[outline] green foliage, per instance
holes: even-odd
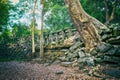
[[[62,0],[48,0],[50,1],[46,2],[45,7],[45,11],[48,12],[49,15],[46,15],[47,19],[46,17],[45,22],[46,26],[52,28],[50,29],[54,31],[57,30],[62,29],[66,27],[70,27],[73,26],[73,25],[70,18],[68,14],[69,14],[65,5],[64,1]]]
[[[12,7],[12,6],[9,1],[10,0],[0,0],[0,32],[2,32],[2,30],[4,27],[5,29],[8,22],[9,18],[9,11]]]
[[[5,29],[3,33],[1,34],[0,45],[0,58],[3,59],[10,59],[8,60],[13,59],[13,60],[16,59],[23,59],[28,57],[28,53],[32,52],[31,51],[30,48],[31,50],[31,43],[30,45],[31,41],[31,36],[30,38],[31,34],[31,31],[28,26],[20,25],[14,25],[12,30],[8,29]]]
[[[21,25],[17,25],[19,26],[15,25],[13,28],[13,32],[15,32],[13,34],[18,38],[30,36],[30,30],[27,26]]]
[[[105,12],[105,7],[104,0],[80,0],[82,4],[83,7],[87,13],[96,18],[102,22],[105,23],[106,13],[105,15],[106,10]],[[111,22],[115,23],[118,22],[116,23],[120,23],[119,20],[120,20],[119,15],[120,17],[120,0],[105,0],[107,1],[108,9],[108,13],[110,16],[113,9],[113,6],[116,6],[115,12],[115,16],[113,21]]]
[[[105,22],[105,18],[104,5],[103,0],[102,1],[100,0],[80,0],[82,4],[83,7],[87,13],[96,18],[102,22]]]
[[[2,35],[2,36],[5,41],[9,41],[10,36],[11,34],[10,30],[6,28],[3,32]]]

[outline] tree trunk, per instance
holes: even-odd
[[[106,19],[105,25],[108,25],[109,23],[109,14],[107,2],[108,1],[104,0],[105,7],[105,11]]]
[[[43,27],[44,15],[44,0],[42,0],[42,8],[41,21],[41,28],[40,41],[40,57],[43,58],[44,58],[44,42],[43,31]]]
[[[114,1],[116,2],[112,5],[113,7],[111,14],[109,15],[108,7],[107,0],[104,0],[105,7],[106,15],[106,20],[105,25],[107,26],[110,22],[111,21],[115,18],[114,17],[116,6],[117,0]]]
[[[32,17],[33,17],[32,22],[32,51],[33,55],[35,52],[35,48],[34,35],[35,23],[35,9],[36,11],[35,7],[36,9],[36,4],[37,0],[35,0],[34,3],[34,7]]]
[[[94,18],[88,15],[83,9],[80,2],[78,1],[80,0],[65,0],[66,2],[67,7],[69,11],[69,13],[76,28],[79,33],[79,34],[81,37],[83,42],[84,42],[86,49],[86,51],[90,51],[94,49],[95,49],[96,46],[101,43],[101,39],[99,33],[98,35],[98,30],[99,32],[102,28],[103,29],[107,27],[100,22]]]

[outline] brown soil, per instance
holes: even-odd
[[[103,74],[105,73],[101,71],[105,71],[103,70],[107,68],[108,69],[109,69],[108,66],[101,67],[100,65],[96,66],[95,68],[91,67],[86,67],[83,69],[78,70],[78,67],[65,67],[61,66],[58,64],[54,64],[46,66],[43,64],[34,63],[28,62],[17,62],[14,61],[10,62],[0,62],[0,80],[104,80],[102,79],[109,80],[119,80],[119,79],[112,76],[113,77],[109,76]],[[100,74],[100,72],[101,72],[103,73]],[[96,74],[98,73],[101,75]],[[98,70],[99,68],[99,72]]]

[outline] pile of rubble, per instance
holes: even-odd
[[[67,64],[71,64],[73,63],[74,65],[74,61],[75,62],[79,63],[76,65],[86,64],[90,66],[94,66],[97,63],[106,62],[115,63],[119,65],[120,65],[120,35],[119,37],[120,31],[119,32],[120,28],[118,27],[113,27],[114,25],[112,27],[110,26],[108,30],[104,31],[103,31],[102,35],[103,33],[102,38],[104,42],[105,40],[105,43],[101,43],[103,44],[97,46],[96,49],[89,53],[86,53],[85,50],[84,44],[80,39],[76,39],[78,40],[65,52],[65,56],[59,58],[59,60]]]

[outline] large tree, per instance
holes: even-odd
[[[104,25],[100,22],[86,13],[82,7],[81,2],[80,4],[79,0],[65,0],[66,2],[67,7],[69,11],[69,13],[76,28],[79,33],[79,34],[85,45],[87,51],[91,51],[92,50],[98,45],[101,43],[101,39],[98,31],[106,27],[105,25]]]

